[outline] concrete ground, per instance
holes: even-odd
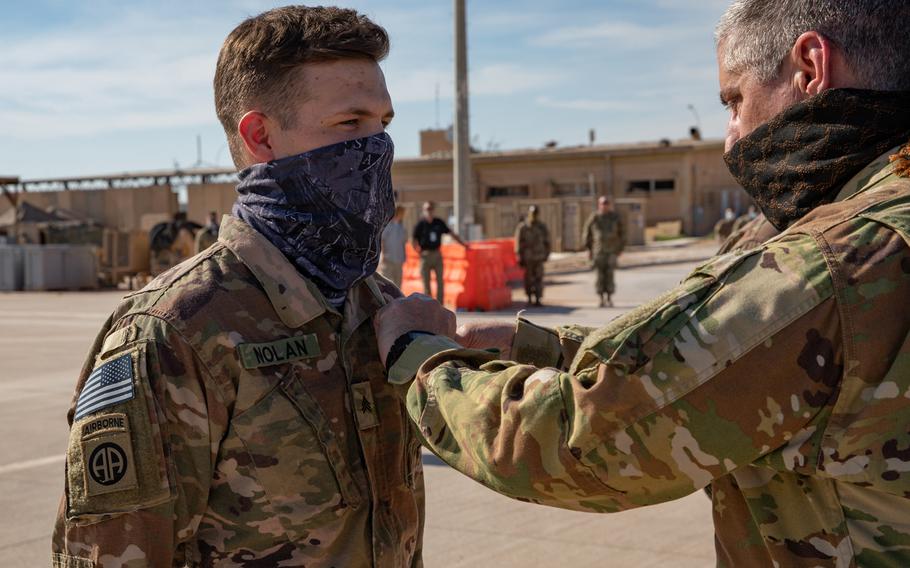
[[[63,457],[67,435],[65,417],[77,375],[93,337],[123,293],[117,292],[89,293],[0,293],[0,512],[0,567],[48,567],[50,535],[62,487]],[[595,566],[646,567],[650,566],[701,567],[714,565],[710,502],[701,492],[676,502],[614,515],[597,515],[564,511],[520,503],[495,494],[439,463],[434,456],[424,455],[428,496],[425,563],[428,567],[530,567]],[[691,262],[621,270],[619,274],[615,309],[596,309],[591,273],[581,272],[550,276],[544,298],[547,307],[527,311],[525,315],[538,323],[549,325],[571,322],[598,326],[677,283],[695,264]],[[495,314],[459,313],[459,320],[513,318],[523,299],[521,290],[515,290],[513,309]]]

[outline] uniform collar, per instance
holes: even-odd
[[[225,215],[222,220],[218,240],[238,256],[241,261],[250,269],[262,286],[270,302],[283,323],[291,328],[298,328],[318,317],[327,311],[334,311],[311,281],[301,275],[291,262],[273,245],[263,236],[243,221],[230,215]]]
[[[836,197],[835,202],[849,199],[876,185],[894,173],[894,166],[890,157],[894,155],[900,150],[902,146],[898,146],[881,155],[866,166],[845,184]]]
[[[263,287],[270,302],[283,323],[290,328],[298,328],[327,312],[340,315],[326,300],[315,284],[300,274],[296,267],[273,245],[262,235],[242,220],[225,214],[220,227],[218,240],[238,256],[244,265],[248,267]],[[349,291],[344,308],[345,328],[355,329],[383,305],[385,301],[372,275],[356,285]]]

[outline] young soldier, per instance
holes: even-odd
[[[394,114],[379,63],[389,51],[386,31],[352,9],[292,7],[274,9],[241,23],[227,38],[221,50],[214,82],[216,108],[240,174],[239,199],[220,227],[218,242],[123,301],[98,336],[79,379],[73,406],[65,491],[52,544],[55,567],[158,566],[370,566],[407,567],[421,565],[423,494],[419,447],[381,363],[370,318],[396,289],[372,276],[379,258],[379,238],[394,209],[390,172],[394,147],[384,130]]]

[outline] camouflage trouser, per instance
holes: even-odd
[[[594,268],[596,272],[596,290],[598,294],[607,294],[612,295],[615,291],[615,282],[614,275],[617,258],[616,254],[607,254],[595,257],[594,262]]]
[[[438,250],[427,250],[421,251],[421,257],[420,270],[426,296],[432,296],[430,281],[430,272],[434,270],[436,279],[437,291],[436,298],[440,304],[444,304],[444,288],[443,259],[440,251]]]
[[[542,297],[543,290],[544,262],[527,262],[526,260],[524,267],[525,272],[524,277],[524,284],[526,293],[529,297],[535,295],[538,299]]]
[[[400,263],[393,262],[383,259],[379,268],[379,273],[394,283],[397,287],[401,288],[403,272],[403,265]]]

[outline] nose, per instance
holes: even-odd
[[[726,131],[725,144],[725,152],[729,152],[735,144],[739,141],[740,137],[738,127],[734,124],[734,120],[731,118],[727,125]]]

